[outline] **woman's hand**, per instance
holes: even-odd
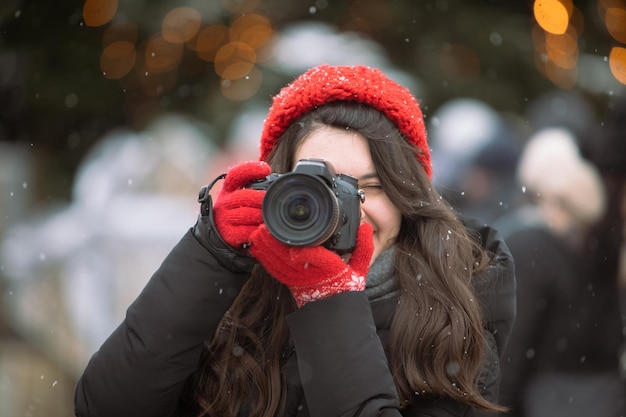
[[[364,223],[359,228],[356,241],[356,246],[347,265],[339,255],[322,246],[302,247],[295,247],[284,244],[275,239],[267,229],[265,225],[261,225],[251,236],[250,252],[265,268],[272,276],[288,286],[298,305],[301,306],[310,301],[325,298],[338,293],[348,291],[362,291],[365,287],[366,279],[373,251],[373,228],[368,224]]]
[[[267,163],[260,161],[240,163],[229,170],[225,178],[223,186],[214,205],[214,219],[217,230],[224,241],[233,248],[241,251],[250,241],[250,236],[263,222],[261,207],[265,191],[246,188],[249,184],[257,180],[264,179],[272,170]]]

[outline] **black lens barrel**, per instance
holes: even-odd
[[[314,246],[326,242],[334,233],[338,226],[340,214],[339,202],[331,189],[320,176],[306,174],[295,172],[291,172],[282,175],[269,186],[263,201],[262,211],[265,224],[274,237],[280,241],[291,246]]]

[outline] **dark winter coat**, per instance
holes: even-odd
[[[138,298],[129,308],[125,319],[93,357],[76,387],[76,415],[80,417],[120,417],[124,416],[169,417],[185,415],[180,400],[184,385],[197,366],[204,342],[212,337],[221,318],[231,304],[249,275],[247,271],[233,272],[237,261],[222,249],[214,248],[209,252],[188,232],[170,253]],[[295,352],[286,364],[288,383],[288,403],[285,415],[322,417],[347,416],[476,416],[477,412],[469,407],[449,400],[425,401],[410,409],[399,411],[399,402],[385,354],[390,322],[397,300],[391,299],[370,303],[364,293],[348,292],[307,304],[287,317]],[[500,375],[498,357],[511,330],[515,308],[514,278],[512,260],[504,243],[489,228],[480,228],[484,243],[497,257],[497,264],[488,271],[488,276],[477,291],[488,312],[487,338],[489,347],[480,381],[486,398],[496,400]]]
[[[619,306],[615,287],[600,283],[604,278],[589,270],[582,257],[542,224],[525,224],[527,211],[520,211],[503,220],[516,224],[509,233],[503,223],[505,239],[515,259],[518,309],[517,320],[502,362],[501,402],[513,409],[508,415],[512,417],[551,415],[583,416],[592,415],[607,417],[623,415],[625,389],[620,384],[617,369],[617,353],[620,342]],[[608,402],[612,407],[600,406]]]

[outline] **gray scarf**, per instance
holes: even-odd
[[[392,246],[391,248],[381,253],[370,268],[369,272],[366,279],[366,285],[365,292],[370,302],[390,298],[400,293],[396,280],[393,277],[394,263],[397,252],[396,246]]]

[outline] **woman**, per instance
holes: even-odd
[[[277,416],[420,416],[435,415],[464,416],[503,409],[496,405],[499,375],[498,357],[509,335],[514,313],[514,282],[512,261],[503,242],[487,227],[469,230],[430,186],[431,167],[423,120],[416,99],[375,68],[319,66],[305,73],[277,95],[267,117],[261,141],[261,161],[240,164],[228,172],[214,208],[204,197],[199,221],[175,248],[128,311],[126,319],[92,358],[76,388],[77,416]],[[265,192],[249,185],[273,172],[289,173],[299,160],[308,158],[324,159],[338,172],[356,177],[365,195],[354,251],[344,258],[323,246],[294,247],[277,241],[263,222],[261,205]]]

